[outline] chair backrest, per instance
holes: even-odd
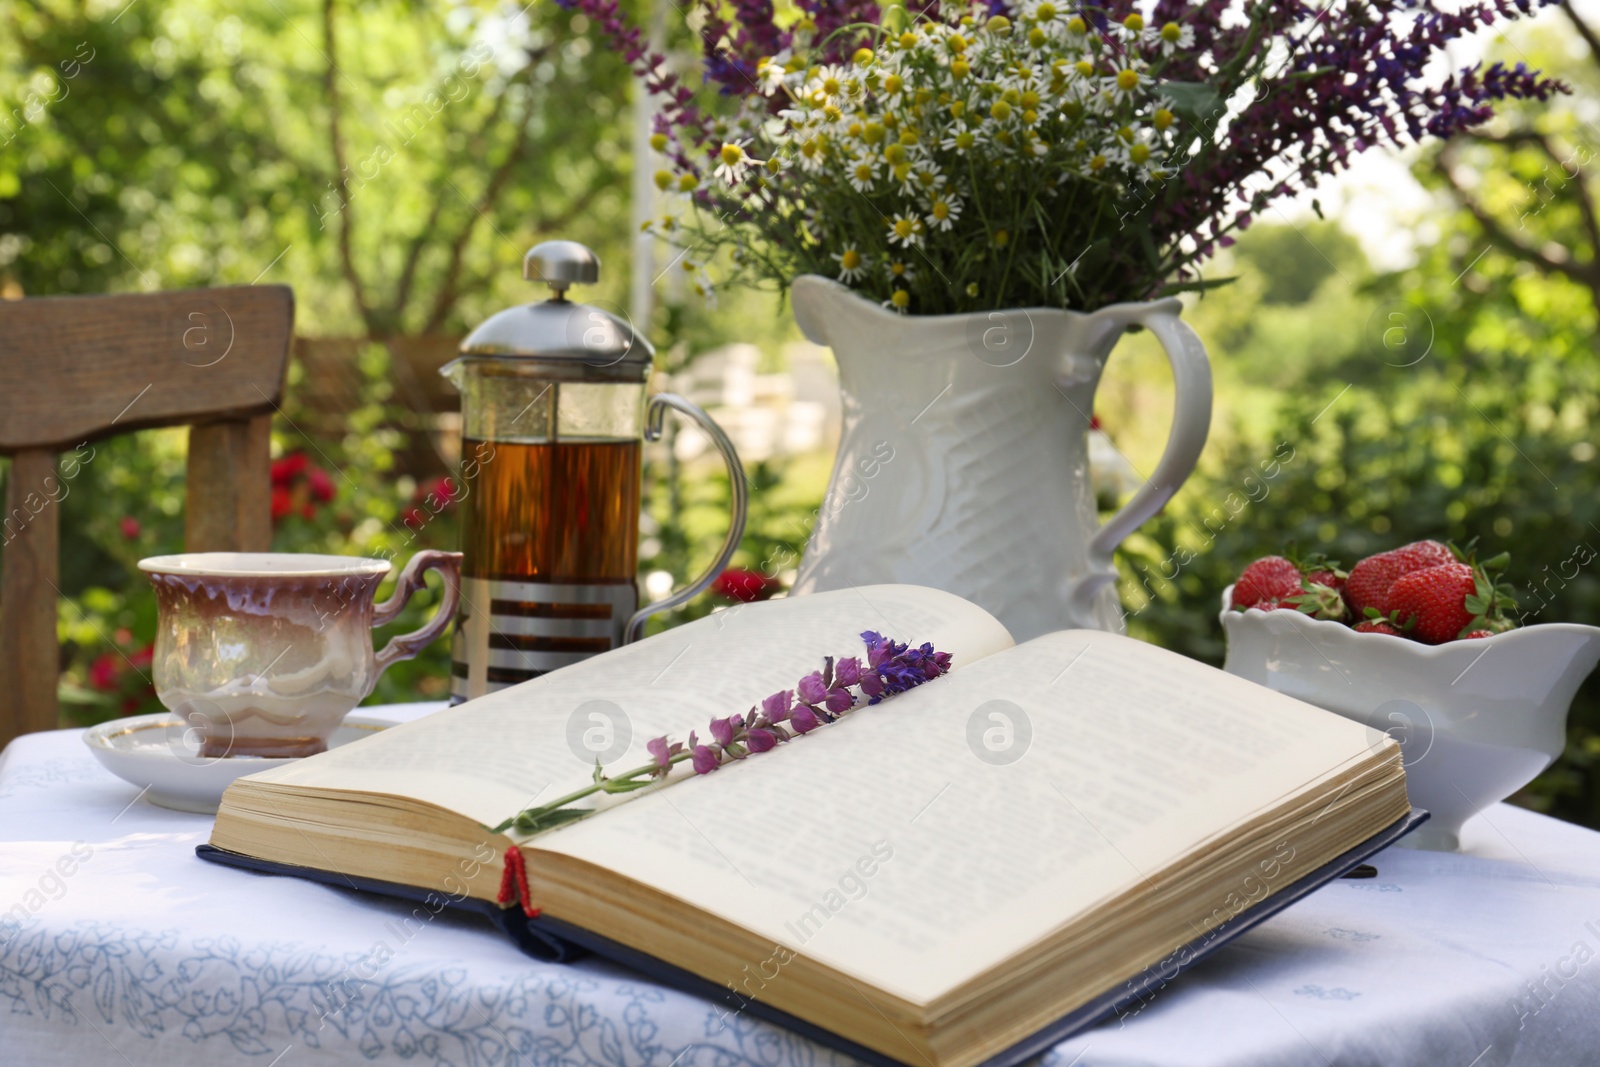
[[[0,302],[0,455],[11,456],[0,534],[0,747],[18,734],[57,727],[60,654],[57,630],[59,504],[85,463],[92,463],[94,440],[146,427],[189,425],[185,540],[189,551],[266,551],[271,540],[269,422],[281,399],[293,326],[293,294],[285,285],[243,287],[88,297],[50,297]]]

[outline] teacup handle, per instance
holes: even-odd
[[[732,511],[730,526],[718,555],[703,574],[681,590],[661,600],[647,605],[634,614],[625,626],[623,642],[637,641],[649,616],[682,605],[710,586],[723,571],[739,546],[745,529],[748,499],[748,487],[742,464],[732,443],[725,433],[705,411],[682,396],[670,393],[658,393],[650,399],[643,436],[648,441],[656,441],[662,436],[666,409],[671,408],[693,419],[710,438],[724,459],[730,480]]]
[[[1192,472],[1206,443],[1212,411],[1212,381],[1207,353],[1202,341],[1179,316],[1183,307],[1174,297],[1137,308],[1128,321],[1148,327],[1167,354],[1174,378],[1174,415],[1167,445],[1150,479],[1097,532],[1089,543],[1086,572],[1068,589],[1069,613],[1078,626],[1093,626],[1095,597],[1117,577],[1112,554],[1125,538],[1164,507]]]
[[[389,666],[398,661],[413,657],[441,634],[454,618],[460,595],[460,581],[461,553],[432,550],[422,550],[413,555],[399,575],[392,595],[373,608],[373,626],[377,627],[393,621],[403,609],[414,593],[425,587],[425,573],[429,570],[437,570],[444,584],[444,596],[433,617],[424,627],[412,633],[393,637],[382,650],[376,653],[374,680]]]

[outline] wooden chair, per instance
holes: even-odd
[[[146,294],[38,298],[0,303],[0,455],[11,456],[0,537],[0,745],[21,733],[57,728],[60,651],[57,632],[59,502],[64,499],[96,439],[143,428],[189,425],[185,540],[190,551],[265,551],[271,547],[269,427],[282,395],[293,323],[293,293],[285,286],[250,286]]]

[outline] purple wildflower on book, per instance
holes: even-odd
[[[595,809],[571,807],[575,802],[596,794],[620,794],[643,788],[670,775],[674,766],[688,760],[695,774],[709,774],[729,761],[765,752],[849,713],[939,677],[949,670],[952,656],[926,643],[914,648],[907,643],[897,643],[872,630],[861,633],[868,658],[825,659],[823,668],[799,679],[794,690],[782,690],[767,697],[745,714],[713,718],[708,723],[709,740],[702,744],[694,731],[685,742],[674,742],[664,735],[646,741],[651,763],[609,778],[596,763],[592,784],[539,807],[524,810],[493,828],[496,833],[514,827],[526,833],[546,830],[589,814]]]

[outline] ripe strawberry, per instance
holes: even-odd
[[[1455,561],[1455,557],[1448,546],[1435,541],[1419,541],[1363,559],[1352,568],[1344,587],[1345,597],[1353,615],[1364,617],[1369,607],[1386,616],[1391,609],[1387,599],[1394,580],[1410,572]]]
[[[1506,626],[1501,609],[1511,603],[1509,596],[1502,588],[1497,588],[1482,565],[1457,561],[1410,572],[1395,579],[1388,592],[1388,604],[1394,616],[1417,639],[1429,644],[1441,644],[1477,630]]]
[[[1263,601],[1284,599],[1301,593],[1301,571],[1293,562],[1280,556],[1269,556],[1255,561],[1244,569],[1234,587],[1232,602],[1234,607],[1241,610],[1253,607],[1271,610]]]
[[[1474,639],[1485,638],[1495,636],[1494,632],[1486,629],[1474,630],[1465,634],[1462,639]]]
[[[1322,568],[1313,570],[1306,574],[1305,579],[1308,583],[1326,586],[1342,593],[1347,577],[1333,570]]]
[[[1394,636],[1404,636],[1398,629],[1389,623],[1380,619],[1368,619],[1356,624],[1353,628],[1356,632],[1384,634]]]

